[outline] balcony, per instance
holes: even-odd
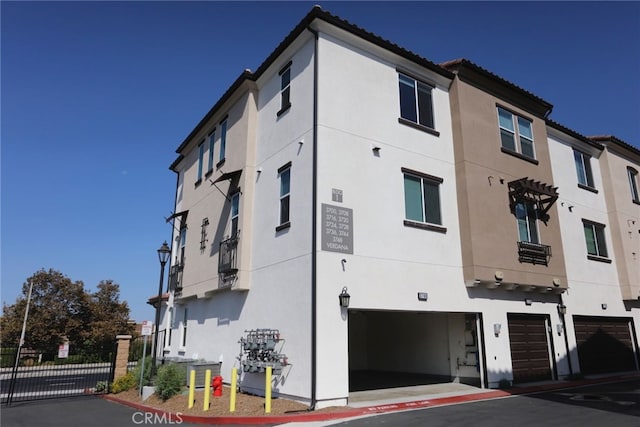
[[[230,238],[222,241],[220,244],[218,269],[218,273],[227,276],[234,275],[238,272],[237,263],[237,251],[239,236],[236,234]]]
[[[543,265],[547,266],[551,255],[551,247],[547,245],[529,242],[521,241],[518,244],[518,253],[520,262],[524,262]]]
[[[182,290],[182,276],[184,268],[184,263],[180,263],[182,264],[177,264],[170,267],[169,276],[169,291],[179,294]]]

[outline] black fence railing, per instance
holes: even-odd
[[[114,376],[116,347],[114,342],[113,349],[106,361],[89,363],[81,362],[82,358],[73,355],[53,361],[40,362],[36,354],[31,350],[22,348],[18,355],[18,349],[3,349],[1,354],[2,366],[0,370],[0,401],[8,405],[12,402],[107,393]],[[16,356],[19,361],[16,365]],[[65,363],[69,361],[74,363]]]
[[[548,265],[549,259],[551,256],[551,247],[547,245],[529,242],[521,241],[518,244],[518,253],[520,262],[526,262],[536,264]]]
[[[218,272],[225,275],[231,275],[237,273],[237,250],[239,239],[238,234],[228,239],[222,241],[220,244]]]

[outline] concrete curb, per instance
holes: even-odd
[[[281,424],[295,422],[303,422],[326,421],[363,416],[440,406],[521,395],[532,394],[548,391],[606,383],[620,382],[640,377],[640,373],[633,373],[624,375],[568,381],[512,388],[507,390],[492,390],[469,394],[397,403],[376,405],[360,408],[350,408],[340,412],[316,413],[312,412],[281,415],[271,415],[244,417],[240,416],[197,416],[185,414],[169,413],[163,410],[121,399],[111,395],[101,395],[104,399],[134,408],[142,411],[161,414],[167,422],[185,422],[197,424],[251,424],[255,425],[264,424]]]

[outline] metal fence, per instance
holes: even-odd
[[[18,349],[3,349],[1,353],[0,382],[0,401],[8,406],[13,402],[32,400],[107,393],[114,374],[116,349],[115,344],[107,362],[89,363],[66,363],[79,359],[72,356],[54,361],[41,363],[34,357],[34,352],[23,348],[18,355]],[[16,356],[19,361],[16,365]]]

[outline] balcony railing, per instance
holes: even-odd
[[[534,264],[539,264],[547,266],[551,255],[551,247],[547,245],[529,242],[521,241],[518,244],[518,253],[520,262],[526,262]]]
[[[238,234],[228,239],[224,240],[220,243],[219,257],[218,272],[219,274],[230,275],[237,273],[237,249],[239,238]]]
[[[184,264],[182,262],[181,264],[177,264],[170,267],[169,276],[169,290],[179,294],[182,290],[182,276],[184,268]]]

